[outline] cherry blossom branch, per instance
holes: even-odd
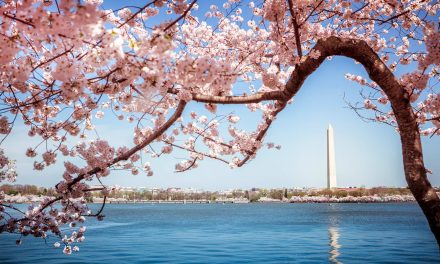
[[[312,10],[309,14],[303,21],[303,22],[299,24],[299,28],[300,27],[307,21],[308,21],[308,20],[324,1],[325,0],[320,0],[320,2],[315,6],[314,6]],[[291,0],[289,0],[289,10],[291,5]]]
[[[229,144],[223,142],[219,142],[216,140],[212,138],[201,133],[202,132],[195,131],[196,135],[197,133],[198,135],[203,137],[203,139],[208,140],[215,143],[225,147],[231,149],[232,147],[234,147]]]
[[[73,50],[73,47],[71,47],[71,48],[51,58],[43,62],[42,62],[36,66],[32,68],[34,69],[31,70],[32,73],[34,71],[40,67],[60,57],[68,53]]]
[[[2,203],[0,203],[0,206],[6,207],[14,210],[24,215],[26,213],[21,210],[11,205],[6,204]]]
[[[171,142],[167,140],[163,140],[163,142],[174,147],[184,150],[200,155],[210,158],[218,160],[223,162],[227,164],[230,163],[224,159],[218,157],[210,154],[201,152],[194,149],[192,149],[185,147],[172,143]]]
[[[58,197],[51,200],[45,204],[40,208],[39,207],[39,212],[41,212],[48,207],[56,202],[63,199],[61,198],[63,197]],[[4,225],[0,225],[0,233],[7,229],[7,225],[9,224],[2,224]],[[15,224],[16,223],[30,218],[28,218],[28,217],[24,217],[20,219],[15,219],[13,220]],[[22,212],[23,214],[24,216],[24,212]]]
[[[266,127],[260,131],[255,139],[256,142],[262,142],[263,139],[277,115],[279,113],[287,106],[286,102],[278,102],[278,105],[275,111],[265,118]],[[258,148],[254,146],[251,151],[249,151],[244,159],[238,164],[236,165],[239,167],[243,166],[256,152]]]
[[[165,32],[172,27],[188,14],[188,13],[192,8],[197,1],[198,0],[193,0],[185,11],[176,19],[166,27],[162,30]]]
[[[379,22],[381,23],[378,24],[383,24],[388,22],[399,17],[404,15],[410,12],[412,10],[407,10],[403,12],[395,15],[385,20]]]
[[[188,166],[184,168],[179,170],[175,170],[175,172],[180,173],[190,170],[194,165],[195,167],[198,158],[196,158],[198,157],[194,158]]]
[[[35,25],[30,22],[27,21],[16,17],[15,15],[12,15],[5,11],[4,13],[3,11],[3,15],[6,17],[11,19],[22,23],[32,27],[35,28]]]
[[[440,121],[440,116],[438,116],[434,117],[425,119],[425,121],[434,121],[435,120]]]
[[[113,159],[111,163],[108,164],[108,168],[109,167],[120,161],[126,160],[132,156],[135,153],[142,149],[165,132],[181,115],[186,105],[186,101],[180,101],[173,115],[160,127],[151,135],[139,144],[121,155]],[[68,190],[71,191],[73,186],[77,183],[84,179],[85,175],[93,175],[102,171],[103,168],[97,167],[84,174],[80,174],[68,184]],[[63,199],[63,196],[59,196],[49,201],[42,206],[38,211],[41,212],[54,203]],[[27,219],[26,217],[19,219],[15,219],[14,222],[18,222]],[[6,228],[6,224],[1,226],[0,227],[0,231],[5,230]]]
[[[139,144],[127,151],[123,154],[113,159],[107,166],[109,167],[117,163],[117,162],[126,160],[130,158],[131,156],[145,147],[164,133],[181,115],[186,105],[186,101],[180,101],[173,115],[160,127],[153,133]],[[96,167],[91,170],[86,173],[88,174],[80,174],[68,184],[70,190],[75,184],[84,179],[85,175],[93,175],[102,171],[104,169],[100,167]]]
[[[119,24],[118,28],[124,27],[123,26],[135,18],[138,14],[142,12],[151,5],[158,1],[159,0],[155,0],[145,5],[136,12],[131,16],[124,22],[120,25]]]
[[[289,9],[292,19],[292,23],[293,23],[295,39],[298,56],[301,58],[303,55],[302,50],[300,37],[299,28],[295,11],[293,9],[293,4],[292,0],[288,0]]]
[[[101,214],[104,209],[106,202],[107,196],[104,196],[102,204],[99,210],[94,214],[88,214],[83,216],[93,217],[96,217],[100,215],[101,215]]]
[[[366,2],[364,5],[357,9],[358,10],[353,11],[351,15],[353,15],[361,11],[365,8],[370,5],[370,2]]]
[[[350,110],[354,111],[355,114],[363,121],[367,123],[368,122],[377,122],[385,124],[395,128],[397,127],[397,125],[392,123],[393,122],[384,121],[377,118],[378,116],[377,112],[378,113],[384,114],[384,113],[376,109],[367,109],[364,107],[357,106],[357,104],[355,105],[345,99],[345,93],[344,96],[344,101]],[[376,118],[368,117],[359,112],[363,110],[373,110],[375,113]]]
[[[263,101],[276,100],[285,100],[287,99],[285,95],[282,91],[271,91],[269,92],[259,93],[251,95],[239,96],[221,96],[207,95],[192,93],[192,100],[198,102],[208,103],[223,104],[241,104],[258,103]],[[178,94],[179,90],[174,88],[168,89],[168,93],[173,94]]]

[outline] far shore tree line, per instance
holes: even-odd
[[[229,192],[211,191],[188,191],[168,189],[144,189],[128,190],[124,188],[120,189],[114,189],[109,193],[108,198],[120,198],[128,200],[205,200],[230,199],[246,199],[252,202],[258,201],[260,198],[265,197],[278,200],[289,199],[294,196],[298,197],[311,196],[320,196],[340,198],[350,196],[354,197],[371,196],[409,195],[411,195],[410,189],[406,188],[376,187],[372,188],[356,187],[351,188],[323,189],[309,188],[311,189],[296,189],[280,188],[274,189],[254,188],[249,190],[237,189]],[[15,185],[5,184],[0,186],[0,191],[12,196],[21,195],[52,196],[56,194],[54,188],[39,187],[34,185]],[[91,192],[87,198],[90,202],[94,198],[103,198],[102,192]],[[436,189],[440,192],[440,187]]]

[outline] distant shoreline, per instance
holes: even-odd
[[[240,189],[233,189],[214,191],[206,191],[201,189],[172,187],[164,189],[160,188],[132,187],[119,187],[89,186],[90,192],[83,198],[88,203],[102,203],[105,195],[107,203],[121,204],[126,203],[132,204],[136,203],[155,204],[204,204],[213,203],[217,204],[230,203],[375,203],[416,202],[413,196],[408,188],[398,187],[380,187],[366,188],[362,187],[334,188],[282,188],[268,189],[262,188]],[[0,186],[0,196],[6,196],[6,201],[12,203],[42,203],[45,197],[53,198],[58,197],[58,193],[56,189],[39,187],[34,185],[11,185],[5,184]],[[440,196],[440,188],[436,189]]]
[[[341,201],[336,202],[332,201],[312,202],[294,202],[290,201],[284,202],[285,201],[262,202],[228,202],[230,201],[224,202],[219,202],[215,201],[213,202],[189,201],[185,202],[171,201],[158,201],[136,202],[131,201],[125,202],[106,202],[109,204],[316,204],[320,203],[335,204],[335,203],[346,204],[373,203],[379,204],[380,203],[413,203],[417,202],[412,200],[410,201],[345,201],[341,202]],[[102,203],[96,202],[92,202],[92,204],[100,204]]]
[[[282,200],[263,197],[255,201],[250,201],[247,199],[224,199],[208,200],[204,199],[196,200],[131,200],[120,198],[107,198],[105,203],[112,204],[227,204],[268,203],[402,203],[415,202],[413,195],[386,195],[384,196],[361,196],[357,197],[351,196],[336,198],[338,197],[320,196],[292,196],[291,198]],[[21,204],[40,203],[47,197],[52,198],[49,196],[25,195],[16,195],[12,196],[6,195],[4,201],[10,203]],[[95,198],[88,202],[90,203],[103,204],[103,198]]]

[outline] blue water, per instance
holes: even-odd
[[[80,251],[65,256],[60,249],[53,248],[54,239],[49,239],[46,245],[43,240],[30,237],[24,238],[22,245],[16,246],[14,242],[18,235],[0,234],[0,263],[156,263],[440,263],[440,254],[434,238],[421,211],[416,204],[397,204],[212,204],[191,205],[187,204],[141,204],[107,205],[105,210],[106,218],[102,223],[91,219],[87,221],[86,240],[80,244]]]

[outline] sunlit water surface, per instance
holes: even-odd
[[[440,254],[434,238],[420,209],[416,204],[408,203],[390,204],[200,204],[196,205],[184,204],[108,204],[105,209],[105,219],[102,223],[90,218],[87,222],[86,240],[80,244],[80,251],[65,256],[60,248],[52,248],[56,238],[49,238],[47,244],[41,239],[25,237],[21,246],[14,245],[18,235],[0,234],[0,263],[172,263],[440,263]]]

